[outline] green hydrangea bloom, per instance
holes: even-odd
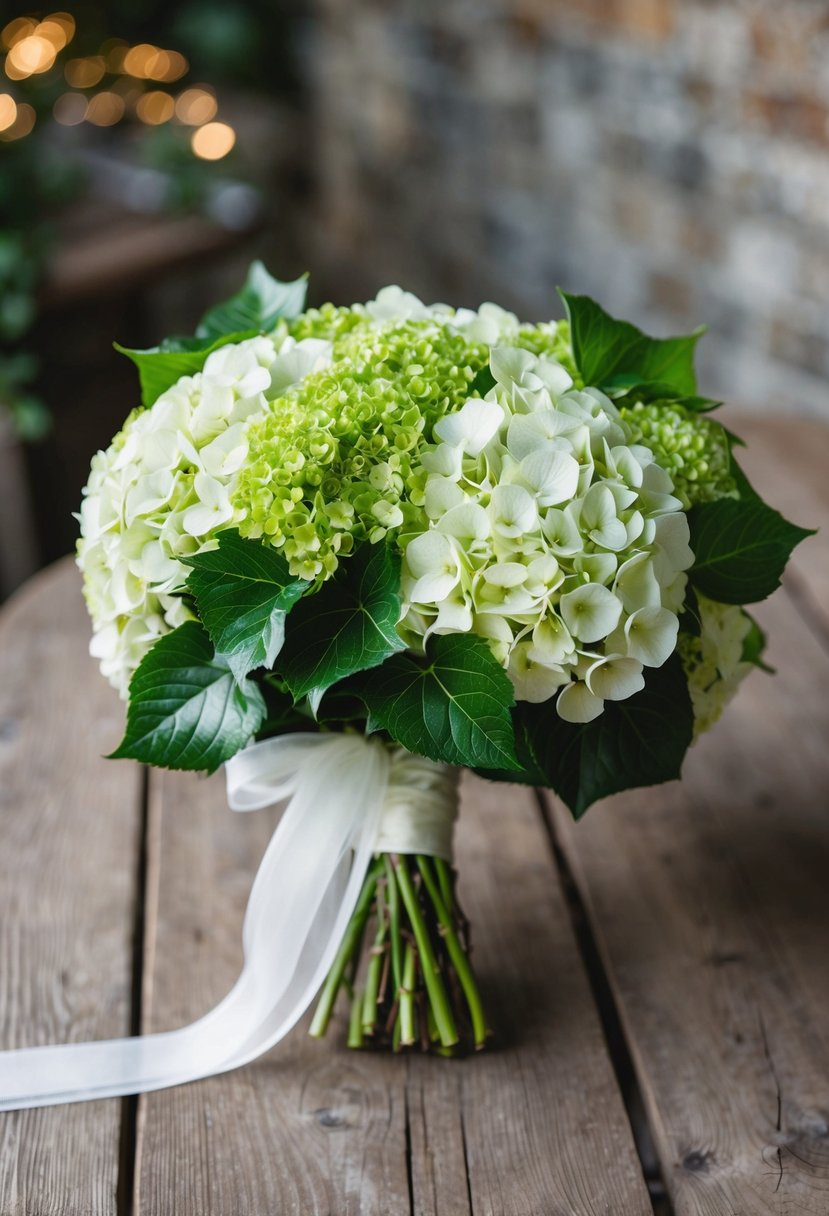
[[[565,368],[573,379],[576,387],[582,387],[583,382],[579,376],[573,356],[569,323],[563,320],[532,324],[521,324],[513,344],[523,348],[538,356],[553,358]]]
[[[340,558],[362,539],[376,540],[420,518],[424,475],[413,456],[422,436],[429,438],[435,422],[467,401],[474,376],[488,363],[489,348],[469,343],[462,335],[432,320],[413,320],[380,329],[363,324],[361,311],[327,307],[307,313],[294,326],[297,336],[334,338],[333,365],[312,375],[275,402],[268,413],[250,424],[249,459],[234,488],[233,502],[246,513],[240,529],[245,536],[266,538],[282,550],[295,575],[310,579],[331,576]]]
[[[289,323],[289,333],[298,341],[309,338],[321,339],[334,342],[336,355],[340,339],[353,335],[356,331],[370,329],[371,319],[364,306],[338,307],[328,302],[317,308],[311,308]]]
[[[727,434],[719,423],[673,402],[658,402],[647,404],[639,402],[632,406],[621,406],[620,413],[631,432],[631,442],[642,444],[651,450],[658,464],[668,472],[674,483],[674,492],[686,509],[695,504],[737,495],[737,486],[730,471],[731,463]]]

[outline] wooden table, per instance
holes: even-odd
[[[800,549],[783,589],[760,609],[779,676],[753,675],[718,728],[688,758],[685,782],[622,797],[593,809],[577,828],[553,801],[540,804],[529,791],[466,782],[459,846],[464,898],[480,941],[476,959],[499,1039],[492,1052],[463,1062],[376,1056],[345,1051],[338,1034],[319,1045],[298,1029],[268,1056],[239,1072],[135,1100],[113,1100],[0,1116],[0,1213],[68,1213],[439,1216],[642,1216],[653,1211],[716,1216],[829,1213],[829,531]],[[99,758],[118,740],[123,710],[86,655],[88,628],[73,567],[62,563],[28,584],[0,617],[0,1046],[87,1039],[179,1026],[205,1011],[228,990],[240,967],[240,925],[252,877],[273,826],[272,811],[241,817],[227,813],[222,779],[155,773]],[[816,424],[778,426],[758,420],[742,428],[754,441],[746,467],[776,503],[802,523],[829,525],[829,432]]]

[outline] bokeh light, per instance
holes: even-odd
[[[175,107],[173,99],[169,94],[159,90],[154,90],[141,95],[136,104],[136,114],[141,121],[149,125],[160,125],[170,120],[173,116]]]
[[[175,111],[177,119],[184,124],[194,126],[200,126],[211,121],[217,113],[217,102],[214,94],[204,86],[197,86],[184,90],[178,97],[175,104]]]
[[[15,42],[9,51],[5,66],[6,73],[10,79],[19,80],[47,71],[54,65],[58,51],[49,39],[36,32]]]
[[[81,93],[66,92],[57,99],[53,108],[53,115],[57,122],[65,126],[72,126],[81,123],[87,115],[87,98]]]
[[[0,132],[5,131],[13,125],[17,117],[17,104],[10,94],[4,93],[0,95]]]
[[[106,70],[106,62],[102,54],[69,60],[65,66],[64,73],[67,83],[74,88],[92,88],[100,82]]]
[[[114,92],[110,91],[103,91],[91,97],[88,104],[85,119],[97,126],[106,127],[116,124],[123,116],[125,109],[125,103],[123,98]]]
[[[28,17],[19,17],[9,22],[4,28],[0,39],[4,48],[9,49],[18,41],[34,33],[38,23],[35,19]]]
[[[0,132],[0,140],[11,141],[21,138],[29,134],[35,125],[36,115],[34,108],[27,103],[22,103],[17,106],[14,120],[10,126]]]
[[[202,159],[213,161],[221,159],[229,153],[235,144],[236,140],[236,134],[233,128],[228,124],[220,122],[212,122],[195,130],[191,138],[191,146],[195,155]]]

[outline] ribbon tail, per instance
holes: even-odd
[[[297,775],[293,794],[261,863],[249,900],[243,935],[245,959],[242,973],[228,996],[208,1014],[190,1025],[173,1031],[108,1041],[17,1049],[0,1053],[0,1111],[149,1092],[231,1070],[254,1059],[277,1043],[304,1013],[329,970],[355,906],[374,848],[388,776],[388,762],[382,750],[342,736],[316,736],[319,745],[310,749],[309,762]]]

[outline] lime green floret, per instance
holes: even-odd
[[[284,553],[294,574],[308,579],[327,578],[337,567],[339,558],[365,538],[375,541],[421,517],[423,473],[415,454],[422,440],[430,441],[433,424],[469,399],[472,379],[488,363],[489,349],[471,344],[445,326],[429,320],[398,323],[385,329],[357,327],[352,334],[345,324],[334,345],[335,362],[272,403],[268,413],[249,427],[249,462],[240,473],[233,495],[234,505],[245,513],[240,529],[244,535],[268,539]]]
[[[353,335],[356,331],[365,330],[371,326],[371,318],[362,305],[347,307],[338,307],[328,302],[317,308],[311,308],[307,310],[289,324],[289,332],[297,341],[309,338],[323,339],[334,342],[336,355],[340,339]]]
[[[641,443],[653,452],[656,462],[669,473],[674,483],[674,491],[686,509],[695,504],[736,495],[736,484],[730,472],[730,456],[727,435],[717,422],[674,403],[637,404],[631,407],[624,407],[619,411],[632,433],[631,443]]]
[[[555,359],[564,367],[573,378],[577,388],[583,385],[573,358],[569,323],[564,320],[521,325],[514,344],[528,350],[537,356]]]

